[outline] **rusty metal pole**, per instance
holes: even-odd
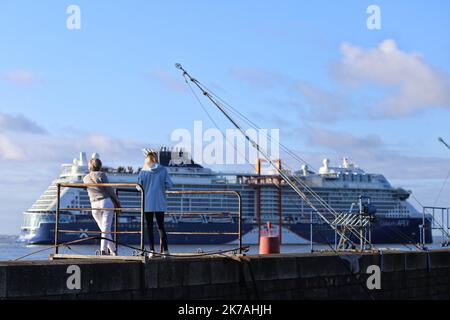
[[[260,177],[261,173],[261,159],[257,158],[256,160],[256,164],[257,184],[257,213],[258,233],[258,245],[260,245],[261,233],[261,187],[260,183],[261,181]]]
[[[58,182],[57,187],[57,201],[56,208],[55,227],[55,254],[57,254],[59,253],[59,249],[58,245],[59,239],[58,234],[59,236],[59,228],[60,208],[60,198],[61,190],[61,186]]]
[[[281,178],[278,192],[278,213],[279,233],[279,238],[280,246],[282,243],[282,195],[281,182]]]
[[[238,205],[239,209],[238,218],[238,234],[239,250],[239,254],[242,254],[242,244],[243,246],[242,239],[242,197],[240,193],[238,192],[236,192],[236,194],[238,198]]]
[[[279,217],[278,221],[279,225],[279,242],[281,247],[282,241],[282,180],[281,175],[278,180],[279,185],[278,196],[278,213]],[[278,160],[278,167],[280,170],[282,169],[281,160]]]
[[[258,231],[258,245],[260,244],[261,232],[261,186],[258,185],[257,187],[257,213]],[[258,183],[259,185],[259,177],[258,179]]]

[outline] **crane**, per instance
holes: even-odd
[[[439,137],[438,140],[440,142],[450,150],[450,145],[446,143],[442,137]]]
[[[236,119],[229,113],[215,96],[199,81],[193,77],[183,68],[181,64],[177,63],[175,67],[180,70],[187,84],[193,83],[201,92],[242,134],[245,138],[263,157],[278,173],[283,179],[320,218],[341,238],[340,243],[350,243],[353,245],[359,241],[361,251],[365,250],[366,246],[372,247],[370,238],[364,232],[369,224],[368,216],[359,215],[350,219],[346,214],[341,214],[337,212],[308,186],[300,180],[289,176],[282,170],[275,163],[256,141],[251,138],[240,125]],[[319,208],[306,194],[307,190],[318,203],[322,204],[331,216],[331,219],[324,214]]]

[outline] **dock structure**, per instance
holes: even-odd
[[[245,255],[242,243],[242,200],[239,191],[217,190],[173,191],[182,194],[227,194],[235,196],[238,206],[236,231],[229,234],[237,237],[238,248],[214,253],[182,254],[172,254],[166,257],[149,258],[144,243],[144,206],[143,187],[137,184],[57,184],[57,196],[55,238],[54,252],[47,261],[0,262],[0,300],[21,299],[88,299],[211,300],[296,300],[331,299],[335,300],[444,299],[450,299],[450,250],[440,250],[428,251],[425,245],[424,229],[422,246],[416,246],[418,251],[380,251],[370,246],[370,233],[364,233],[362,213],[354,217],[337,216],[334,225],[337,233],[344,241],[349,240],[345,230],[353,225],[360,234],[360,247],[333,248],[328,252],[256,255]],[[80,243],[88,239],[80,239],[67,243],[60,243],[59,234],[74,231],[59,229],[60,212],[74,208],[62,208],[60,201],[61,188],[85,188],[107,186],[122,188],[128,193],[133,188],[141,194],[140,208],[113,209],[116,223],[119,211],[132,210],[140,214],[140,231],[118,230],[117,222],[114,227],[114,242],[119,245],[118,234],[133,232],[140,235],[140,247],[135,249],[134,256],[95,256],[59,254],[59,247]],[[447,232],[449,228],[441,223],[438,229]],[[92,208],[75,208],[77,210],[92,210]],[[221,234],[213,232],[207,234],[211,236]]]
[[[0,262],[0,299],[139,299],[162,300],[184,299],[188,300],[207,299],[255,300],[282,299],[286,300],[331,299],[385,300],[390,299],[450,299],[450,250],[424,252],[344,253],[338,256],[332,253],[298,254],[287,254],[260,256],[225,255],[206,257],[176,257],[168,259],[156,258],[152,259],[128,258],[62,257],[63,259],[53,256],[54,260],[44,261]]]

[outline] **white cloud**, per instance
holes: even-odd
[[[135,163],[141,160],[141,150],[144,145],[134,141],[128,141],[121,139],[98,134],[87,133],[82,135],[75,136],[40,135],[26,134],[17,134],[3,135],[5,141],[0,140],[4,148],[0,149],[0,156],[2,153],[5,160],[26,161],[32,160],[35,165],[45,167],[56,164],[71,162],[72,158],[77,156],[81,150],[91,153],[95,152],[99,153],[106,164]]]
[[[308,144],[316,149],[325,147],[329,153],[322,156],[327,157],[332,157],[336,160],[343,157],[350,157],[363,168],[370,172],[384,174],[390,178],[401,179],[443,179],[445,172],[449,165],[448,159],[445,158],[421,156],[393,148],[384,143],[382,139],[377,135],[368,135],[360,137],[352,133],[332,130],[316,127],[314,128],[308,127],[296,132],[305,137]],[[320,159],[316,159],[315,162],[318,163]]]
[[[376,135],[369,135],[362,137],[358,137],[350,133],[344,132],[334,131],[317,127],[311,127],[306,130],[308,139],[311,144],[320,146],[324,146],[329,148],[340,152],[345,151],[355,150],[356,152],[360,152],[367,149],[373,150],[382,148],[384,145],[380,137]]]
[[[23,151],[12,142],[8,136],[4,135],[0,135],[0,160],[22,160],[24,159],[24,155]]]
[[[384,40],[377,48],[365,49],[346,43],[341,44],[342,60],[333,66],[333,71],[336,78],[344,83],[356,86],[371,83],[388,89],[386,98],[377,105],[376,113],[391,117],[408,115],[427,108],[433,107],[450,108],[450,85],[448,76],[429,65],[425,62],[422,56],[416,53],[408,53],[400,50],[394,40]]]
[[[331,121],[335,121],[346,115],[348,116],[350,109],[352,103],[342,95],[328,91],[309,83],[301,81],[297,86],[298,91],[305,100],[306,104],[309,108],[307,116],[309,116],[312,120],[329,122]]]
[[[136,160],[140,160],[141,153],[140,151],[144,144],[134,141],[117,138],[90,132],[86,133],[80,132],[76,134],[67,133],[63,136],[48,133],[44,128],[22,115],[16,116],[4,113],[0,113],[0,160],[18,162],[26,162],[31,160],[37,166],[47,167],[52,164],[66,162],[70,162],[71,158],[78,155],[79,151],[98,152],[103,156],[107,162],[111,162],[118,163]]]
[[[119,139],[99,134],[88,134],[86,137],[86,142],[89,148],[97,152],[105,154],[109,159],[120,162],[121,161],[130,161],[134,162],[137,160],[141,160],[141,150],[144,146],[144,144],[135,141]]]
[[[272,89],[279,86],[285,88],[290,98],[284,101],[277,98],[268,99],[268,103],[272,106],[281,107],[292,107],[300,112],[302,119],[324,122],[336,121],[346,115],[351,111],[352,102],[344,95],[337,92],[333,92],[311,83],[297,80],[293,77],[285,76],[285,75],[258,68],[238,68],[231,70],[231,75],[238,80],[251,86],[263,90]]]
[[[21,69],[23,70],[14,70],[4,73],[4,78],[8,81],[12,83],[19,84],[33,84],[39,81],[39,78],[33,71],[29,70]]]
[[[8,131],[25,132],[40,134],[46,133],[46,130],[31,120],[22,115],[11,115],[4,113],[0,112],[0,132]]]
[[[58,174],[60,169],[60,165],[64,163],[71,163],[73,159],[78,156],[80,151],[87,151],[89,155],[94,152],[99,152],[106,166],[116,167],[120,165],[137,167],[142,165],[143,159],[141,150],[145,145],[135,141],[130,141],[95,133],[89,133],[67,134],[63,136],[51,134],[41,134],[39,130],[28,130],[26,125],[24,130],[20,130],[21,126],[10,126],[8,130],[0,130],[0,174],[2,178],[0,184],[0,199],[5,204],[0,210],[0,233],[19,234],[20,213],[32,204]],[[4,118],[10,119],[15,117],[5,114]]]

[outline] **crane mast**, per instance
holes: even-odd
[[[308,197],[294,181],[280,168],[276,164],[254,139],[252,139],[238,123],[213,96],[200,82],[193,77],[183,68],[181,64],[177,63],[175,67],[180,70],[187,83],[191,82],[199,89],[206,98],[210,100],[233,125],[242,133],[245,138],[262,156],[276,171],[280,176],[302,199],[326,224],[338,234],[341,240],[340,243],[347,242],[354,244],[351,238],[356,238],[361,246],[361,250],[364,250],[367,245],[371,248],[370,237],[368,239],[362,229],[366,227],[368,223],[367,219],[360,214],[358,219],[349,219],[345,216],[348,214],[337,214],[336,212],[330,211],[332,215],[333,219],[328,219],[311,201]]]
[[[447,148],[450,150],[450,145],[446,143],[442,137],[440,137],[438,138],[439,142],[440,142]]]

